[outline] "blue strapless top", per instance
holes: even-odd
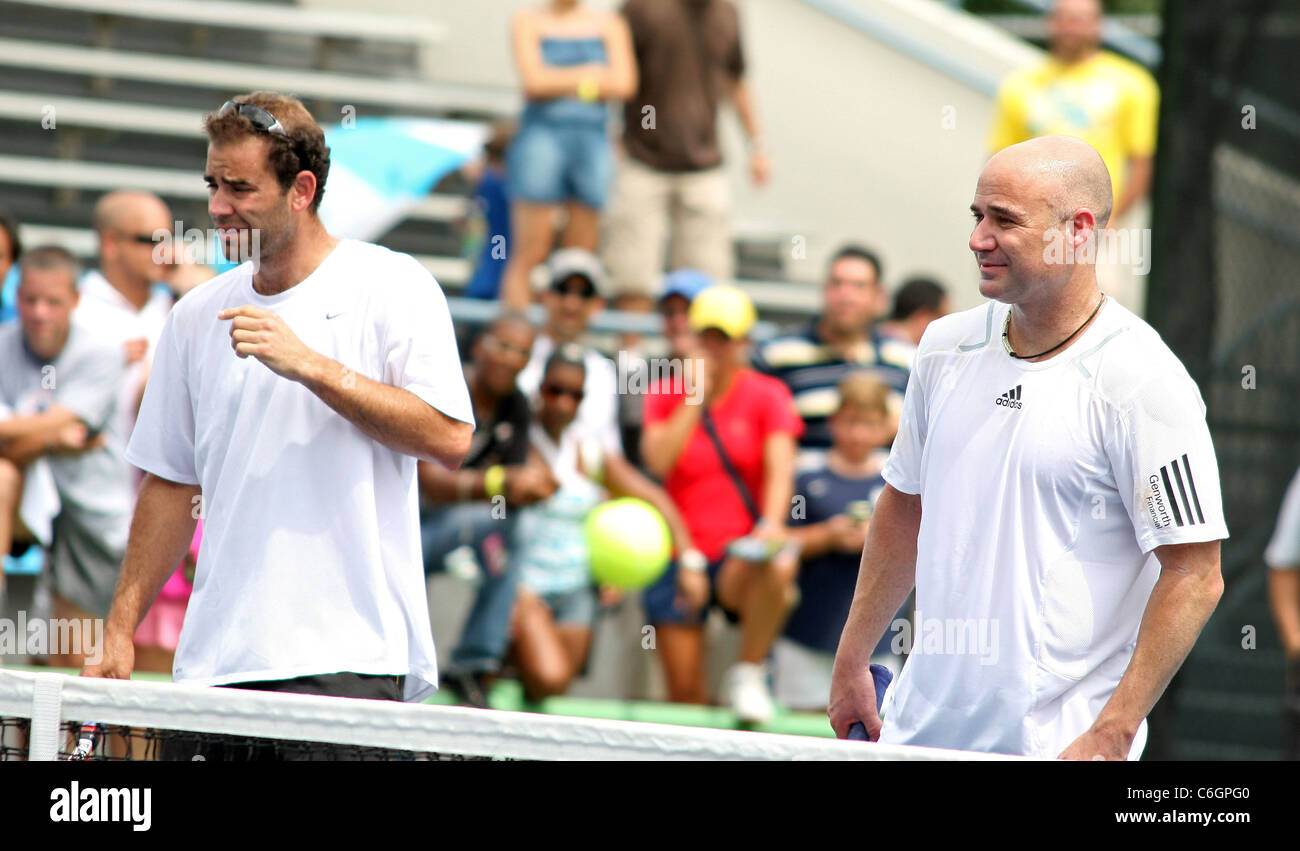
[[[583,123],[604,125],[608,119],[608,106],[603,102],[585,102],[575,98],[559,98],[542,101],[531,101],[525,106],[523,121],[542,121],[558,123]],[[589,64],[608,64],[604,40],[598,37],[570,38],[544,37],[540,43],[543,61],[546,65],[554,67],[571,67]]]

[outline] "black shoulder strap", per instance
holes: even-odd
[[[725,470],[741,497],[747,510],[756,523],[761,516],[752,497],[726,452],[714,426],[713,420],[706,407],[702,413],[702,424],[716,451]]]

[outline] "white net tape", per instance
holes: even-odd
[[[34,697],[40,691],[57,694],[57,714],[47,704],[42,718],[34,718],[31,741],[43,740],[61,721],[96,723],[458,755],[543,760],[972,760],[998,757],[951,750],[867,744],[801,736],[305,695],[175,685],[179,684],[89,679],[51,673],[0,670],[0,717],[28,719],[42,714],[33,710]],[[61,688],[50,689],[56,677]]]

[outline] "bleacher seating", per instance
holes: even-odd
[[[518,92],[507,88],[440,83],[421,74],[421,56],[447,36],[437,20],[305,9],[292,3],[253,4],[234,0],[179,0],[160,4],[143,0],[0,0],[0,204],[24,223],[29,245],[50,237],[89,260],[95,248],[89,212],[100,195],[117,188],[142,188],[163,196],[186,227],[207,227],[206,190],[198,172],[206,148],[200,125],[201,114],[235,93],[264,87],[294,93],[326,124],[347,105],[359,116],[406,115],[487,122],[515,114],[522,102]],[[469,279],[469,262],[460,257],[461,238],[455,224],[467,213],[464,179],[452,174],[380,242],[418,257],[453,295]],[[742,280],[766,316],[778,319],[802,318],[817,309],[816,293],[780,281]],[[779,245],[787,236],[753,231],[737,234],[737,247],[765,277],[780,278]]]

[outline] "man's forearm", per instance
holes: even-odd
[[[1153,157],[1132,157],[1128,163],[1128,179],[1123,194],[1116,202],[1111,221],[1113,223],[1122,218],[1129,210],[1135,204],[1149,193],[1153,169]]]
[[[31,438],[43,440],[57,435],[60,430],[76,422],[78,416],[69,409],[59,405],[56,405],[37,415],[11,417],[0,421],[0,443],[25,440]]]
[[[194,498],[201,494],[200,487],[171,482],[146,473],[142,483],[133,518],[126,552],[107,622],[107,632],[130,637],[165,583],[181,562],[189,548],[197,521]]]
[[[0,442],[0,456],[10,461],[20,468],[26,467],[30,462],[50,451],[53,445],[53,431],[49,434],[30,434],[22,437]]]
[[[421,461],[418,467],[418,476],[421,492],[429,500],[436,503],[445,503],[472,500],[484,500],[490,498],[486,493],[484,481],[484,470],[474,469],[448,470],[437,464]]]
[[[1141,621],[1132,660],[1112,695],[1093,724],[1094,728],[1131,740],[1187,656],[1222,595],[1223,583],[1218,567],[1218,549],[1215,541],[1213,569],[1201,569],[1196,566],[1162,562],[1161,576],[1153,589]],[[1199,553],[1185,558],[1200,559]]]
[[[921,518],[921,504],[919,495],[904,494],[887,485],[878,502],[868,533],[852,603],[836,656],[835,667],[847,671],[865,667],[875,646],[883,635],[888,624],[915,584],[917,544]]]
[[[1268,572],[1268,594],[1281,641],[1286,655],[1290,658],[1300,657],[1300,569],[1280,570],[1271,568]]]
[[[748,139],[753,145],[761,142],[761,133],[752,96],[746,83],[741,79],[736,81],[733,90],[733,100],[737,113]]]
[[[834,550],[834,540],[829,522],[818,523],[791,527],[787,528],[787,535],[799,544],[801,558],[806,561],[820,557]]]
[[[472,425],[447,416],[408,391],[369,379],[322,355],[312,360],[299,380],[325,403],[374,440],[393,450],[452,469],[459,467],[468,451],[473,431]]]

